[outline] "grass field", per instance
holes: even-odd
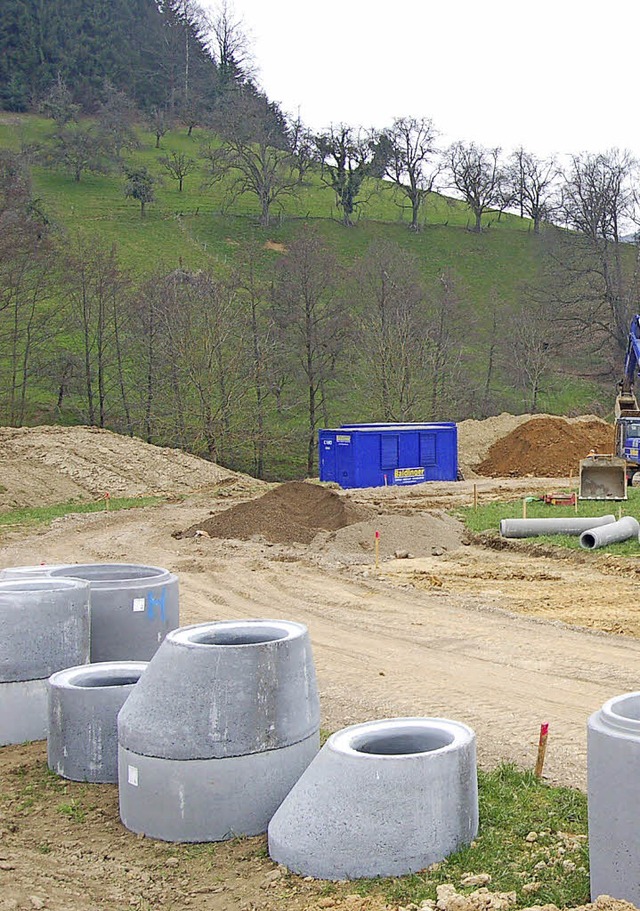
[[[526,504],[526,518],[592,517],[612,514],[617,518],[621,516],[632,516],[640,521],[640,490],[628,487],[628,501],[578,501],[577,511],[574,506],[552,506],[536,500],[529,500]],[[498,533],[500,519],[523,518],[524,500],[513,500],[479,505],[477,511],[472,507],[461,510],[460,514],[468,528],[475,533]],[[567,535],[546,535],[533,538],[535,542],[550,544],[580,550],[579,536]],[[640,544],[636,538],[607,546],[606,553],[614,555],[640,555]]]

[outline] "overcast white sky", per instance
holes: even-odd
[[[232,0],[232,8],[251,34],[262,88],[290,114],[300,113],[305,124],[318,131],[332,123],[384,127],[396,116],[431,117],[443,135],[442,142],[464,139],[509,150],[520,145],[540,155],[627,148],[640,157],[640,3],[636,0],[608,0],[604,3],[575,0],[411,0],[383,4],[378,0],[344,0],[324,5],[307,0]],[[217,0],[201,0],[207,10],[215,9]]]

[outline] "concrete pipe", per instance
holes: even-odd
[[[117,783],[117,715],[147,666],[147,662],[104,662],[65,669],[52,675],[48,682],[48,713],[49,721],[47,743],[48,764],[50,769],[65,778],[77,781]]]
[[[583,531],[615,522],[615,517],[611,515],[589,518],[573,518],[569,517],[557,518],[509,519],[501,519],[500,524],[500,536],[507,538],[525,538],[543,535],[563,534],[568,535],[580,535]]]
[[[49,572],[52,577],[72,577],[89,581],[91,589],[91,662],[132,660],[149,661],[168,632],[179,626],[179,606],[178,579],[166,569],[142,565],[106,564],[72,564],[57,567]]]
[[[17,579],[32,578],[40,578],[49,576],[52,570],[56,569],[62,564],[37,564],[35,565],[28,565],[8,567],[0,571],[0,581],[8,581]]]
[[[588,816],[591,896],[605,894],[640,905],[640,880],[638,876],[640,865],[640,816],[637,809],[640,801],[640,692],[631,692],[612,698],[589,718],[587,728]]]
[[[30,579],[0,582],[0,707],[0,745],[43,739],[47,734],[47,680],[52,673],[69,666],[89,661],[89,602],[90,590],[87,582],[62,579]]]
[[[266,831],[269,819],[319,749],[319,702],[309,636],[305,626],[284,620],[250,620],[200,624],[169,633],[118,717],[120,804],[121,821],[131,830],[168,841],[191,842],[223,840],[238,835],[253,835]]]
[[[592,528],[583,532],[580,536],[580,544],[582,548],[592,550],[614,543],[621,542],[634,538],[638,541],[640,534],[640,525],[635,518],[628,516],[615,522],[599,527]]]
[[[333,734],[276,812],[268,828],[270,857],[298,874],[333,880],[397,876],[419,871],[472,841],[478,829],[478,805],[475,736],[473,730],[458,722],[437,718],[396,718],[352,726]]]

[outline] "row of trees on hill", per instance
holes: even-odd
[[[459,277],[449,270],[426,282],[415,257],[395,244],[377,242],[349,267],[340,264],[315,231],[306,225],[278,260],[268,262],[261,247],[245,247],[234,268],[223,275],[166,268],[137,280],[119,265],[117,248],[104,248],[96,238],[57,238],[31,192],[28,174],[18,157],[5,153],[0,160],[0,422],[13,425],[45,420],[82,422],[138,435],[152,442],[183,447],[263,477],[314,471],[316,428],[359,417],[397,421],[488,414],[505,404],[504,386],[519,388],[525,407],[532,407],[559,353],[553,334],[554,305],[528,296],[516,304],[495,301],[488,325],[468,310]]]

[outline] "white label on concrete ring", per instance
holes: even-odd
[[[145,602],[145,598],[133,598],[133,612],[141,612],[145,611],[146,604]]]
[[[129,764],[127,768],[128,784],[138,787],[138,768],[130,765]]]

